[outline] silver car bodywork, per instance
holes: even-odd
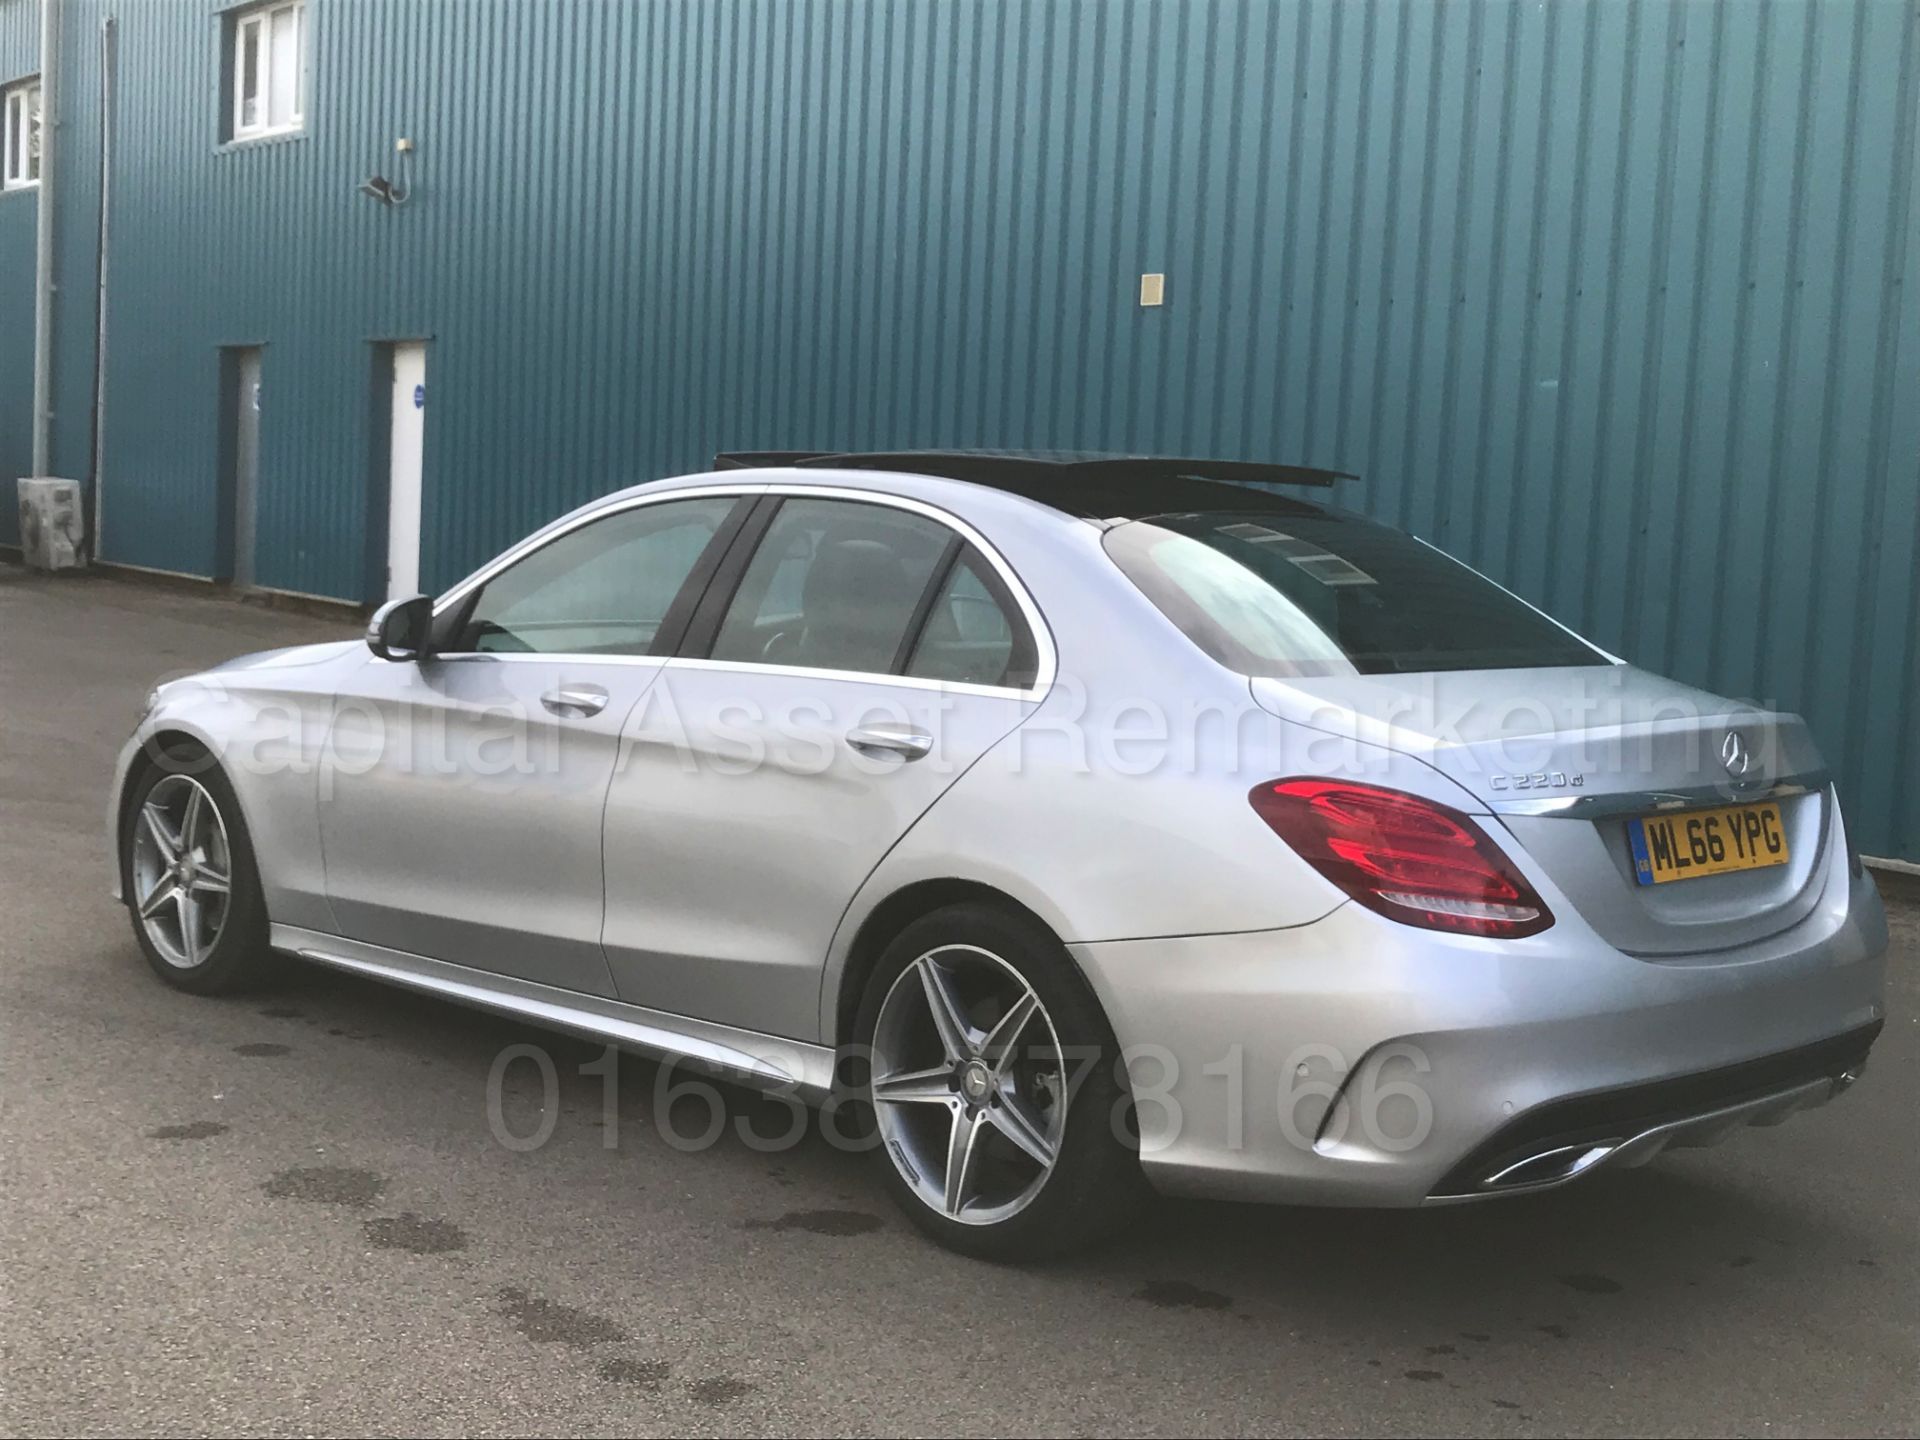
[[[811,469],[724,472],[636,487],[556,521],[441,598],[442,608],[501,567],[610,510],[678,497],[772,493],[855,496],[934,516],[976,545],[1008,585],[1038,643],[1034,683],[986,687],[690,658],[472,654],[394,663],[353,642],[257,655],[161,688],[120,758],[109,823],[119,836],[128,770],[156,737],[192,736],[224,760],[259,858],[276,949],[823,1099],[873,935],[960,887],[1002,895],[1039,917],[1074,956],[1131,1059],[1145,1173],[1164,1190],[1317,1203],[1403,1205],[1550,1185],[1825,1099],[1850,1080],[1882,1011],[1885,925],[1873,884],[1853,861],[1831,785],[1801,721],[1667,682],[1628,666],[1252,681],[1201,653],[1102,551],[1103,526],[983,485],[901,473]],[[1250,785],[1288,775],[1343,775],[1422,796],[1479,819],[1550,906],[1555,924],[1536,936],[1496,940],[1410,928],[1364,909],[1296,857],[1248,806]],[[1634,886],[1621,827],[1650,809],[1767,797],[1781,804],[1792,864],[1682,886]],[[930,739],[925,760],[888,764],[847,735]],[[1735,727],[1759,761],[1732,789],[1712,758]],[[1523,1126],[1546,1106],[1619,1092],[1571,1126]]]

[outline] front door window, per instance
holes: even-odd
[[[443,652],[621,655],[650,655],[670,607],[701,556],[736,503],[735,497],[715,496],[642,505],[600,519],[562,535],[490,578],[467,607],[456,634]]]

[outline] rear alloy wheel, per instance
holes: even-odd
[[[870,1104],[883,1176],[908,1215],[944,1245],[983,1257],[1011,1259],[1058,1253],[1101,1238],[1126,1221],[1141,1187],[1136,1153],[1115,1120],[1125,1114],[1112,1037],[1095,999],[1057,941],[1016,915],[970,903],[940,911],[911,925],[889,947],[870,982],[858,1032],[869,1048],[870,1071],[863,1098]]]
[[[922,1202],[956,1223],[987,1226],[1018,1213],[1040,1193],[1056,1164],[1066,1112],[1065,1063],[1057,1033],[1030,985],[1003,959],[975,946],[947,946],[920,956],[895,979],[880,1009],[874,1039],[871,1096],[883,1145],[906,1162],[902,1174]],[[973,1016],[994,1017],[989,1030],[977,1027]]]
[[[246,831],[230,784],[203,756],[188,760],[170,756],[136,782],[124,826],[122,860],[123,892],[141,949],[158,975],[177,987],[199,993],[217,993],[236,988],[251,979],[267,955],[265,911]]]

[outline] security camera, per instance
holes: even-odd
[[[392,205],[395,199],[390,182],[383,176],[375,175],[362,182],[359,188],[359,192],[385,205]]]

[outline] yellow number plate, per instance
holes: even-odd
[[[1637,879],[1641,886],[1785,864],[1790,855],[1778,804],[1757,803],[1723,808],[1675,812],[1632,819],[1627,826]]]

